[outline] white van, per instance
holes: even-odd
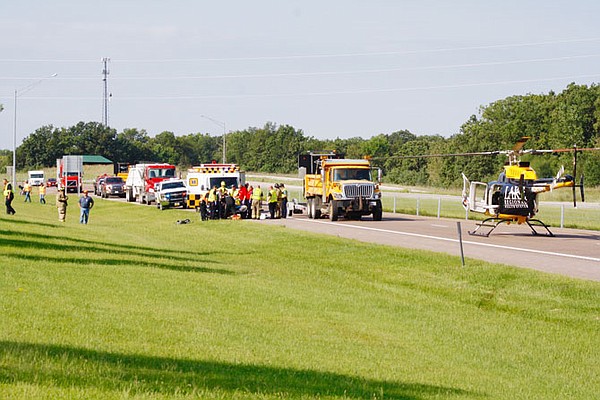
[[[39,186],[43,184],[44,184],[45,180],[44,171],[39,171],[36,170],[32,171],[28,171],[28,181],[31,186]]]

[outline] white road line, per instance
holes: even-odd
[[[598,262],[600,263],[600,258],[560,253],[531,249],[520,248],[516,247],[499,245],[484,243],[468,241],[463,240],[463,244],[467,244],[477,246],[488,247],[508,250],[512,250],[538,254],[550,255],[560,257],[570,258]],[[360,226],[349,224],[336,224],[336,225],[358,229],[386,233],[430,239],[458,243],[458,239],[453,239],[428,235],[407,232],[403,232],[384,229]],[[296,219],[297,221],[324,224],[332,224],[332,222],[318,221],[314,220]]]

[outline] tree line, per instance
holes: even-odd
[[[403,156],[508,150],[523,136],[531,136],[525,148],[542,149],[600,147],[600,86],[594,84],[590,86],[571,84],[562,93],[535,94],[512,96],[481,107],[477,115],[472,115],[460,128],[459,132],[447,138],[437,135],[416,135],[406,130],[377,135],[367,139],[359,137],[343,139],[316,139],[291,126],[266,123],[262,128],[254,127],[226,133],[226,162],[238,163],[245,171],[279,173],[292,173],[296,172],[298,153],[314,150],[336,150],[351,158],[372,157],[375,163],[382,168],[387,182],[409,185],[444,186],[457,186],[462,183],[461,171],[474,180],[490,180],[495,178],[506,160],[504,155],[464,157],[402,158]],[[65,129],[45,125],[29,135],[17,149],[17,168],[52,167],[62,155],[84,154],[101,155],[113,161],[131,163],[145,161],[168,162],[183,168],[222,159],[222,136],[194,133],[178,136],[168,130],[152,137],[143,129],[126,129],[120,132],[96,122],[81,122]],[[553,155],[525,156],[540,176],[554,176],[561,164],[570,171],[572,154],[562,153]],[[600,152],[579,154],[577,169],[585,173],[587,185],[600,185]],[[11,154],[3,150],[0,154],[0,164],[12,162]]]

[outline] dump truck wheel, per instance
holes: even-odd
[[[313,200],[312,198],[308,198],[307,201],[307,210],[308,218],[311,219],[313,218]]]
[[[338,210],[337,201],[332,199],[329,204],[329,220],[333,222],[338,220]]]
[[[313,202],[314,206],[314,211],[313,213],[314,219],[318,219],[321,218],[321,209],[322,201],[320,197],[315,197]]]
[[[378,201],[373,211],[373,220],[376,221],[381,221],[382,219],[382,205],[380,201]]]

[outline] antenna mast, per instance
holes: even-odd
[[[103,101],[102,124],[107,128],[109,123],[108,114],[109,116],[108,109],[109,96],[108,89],[108,83],[107,79],[110,72],[108,68],[108,63],[110,60],[110,58],[105,57],[101,59],[103,66],[103,70],[102,70],[104,86]]]

